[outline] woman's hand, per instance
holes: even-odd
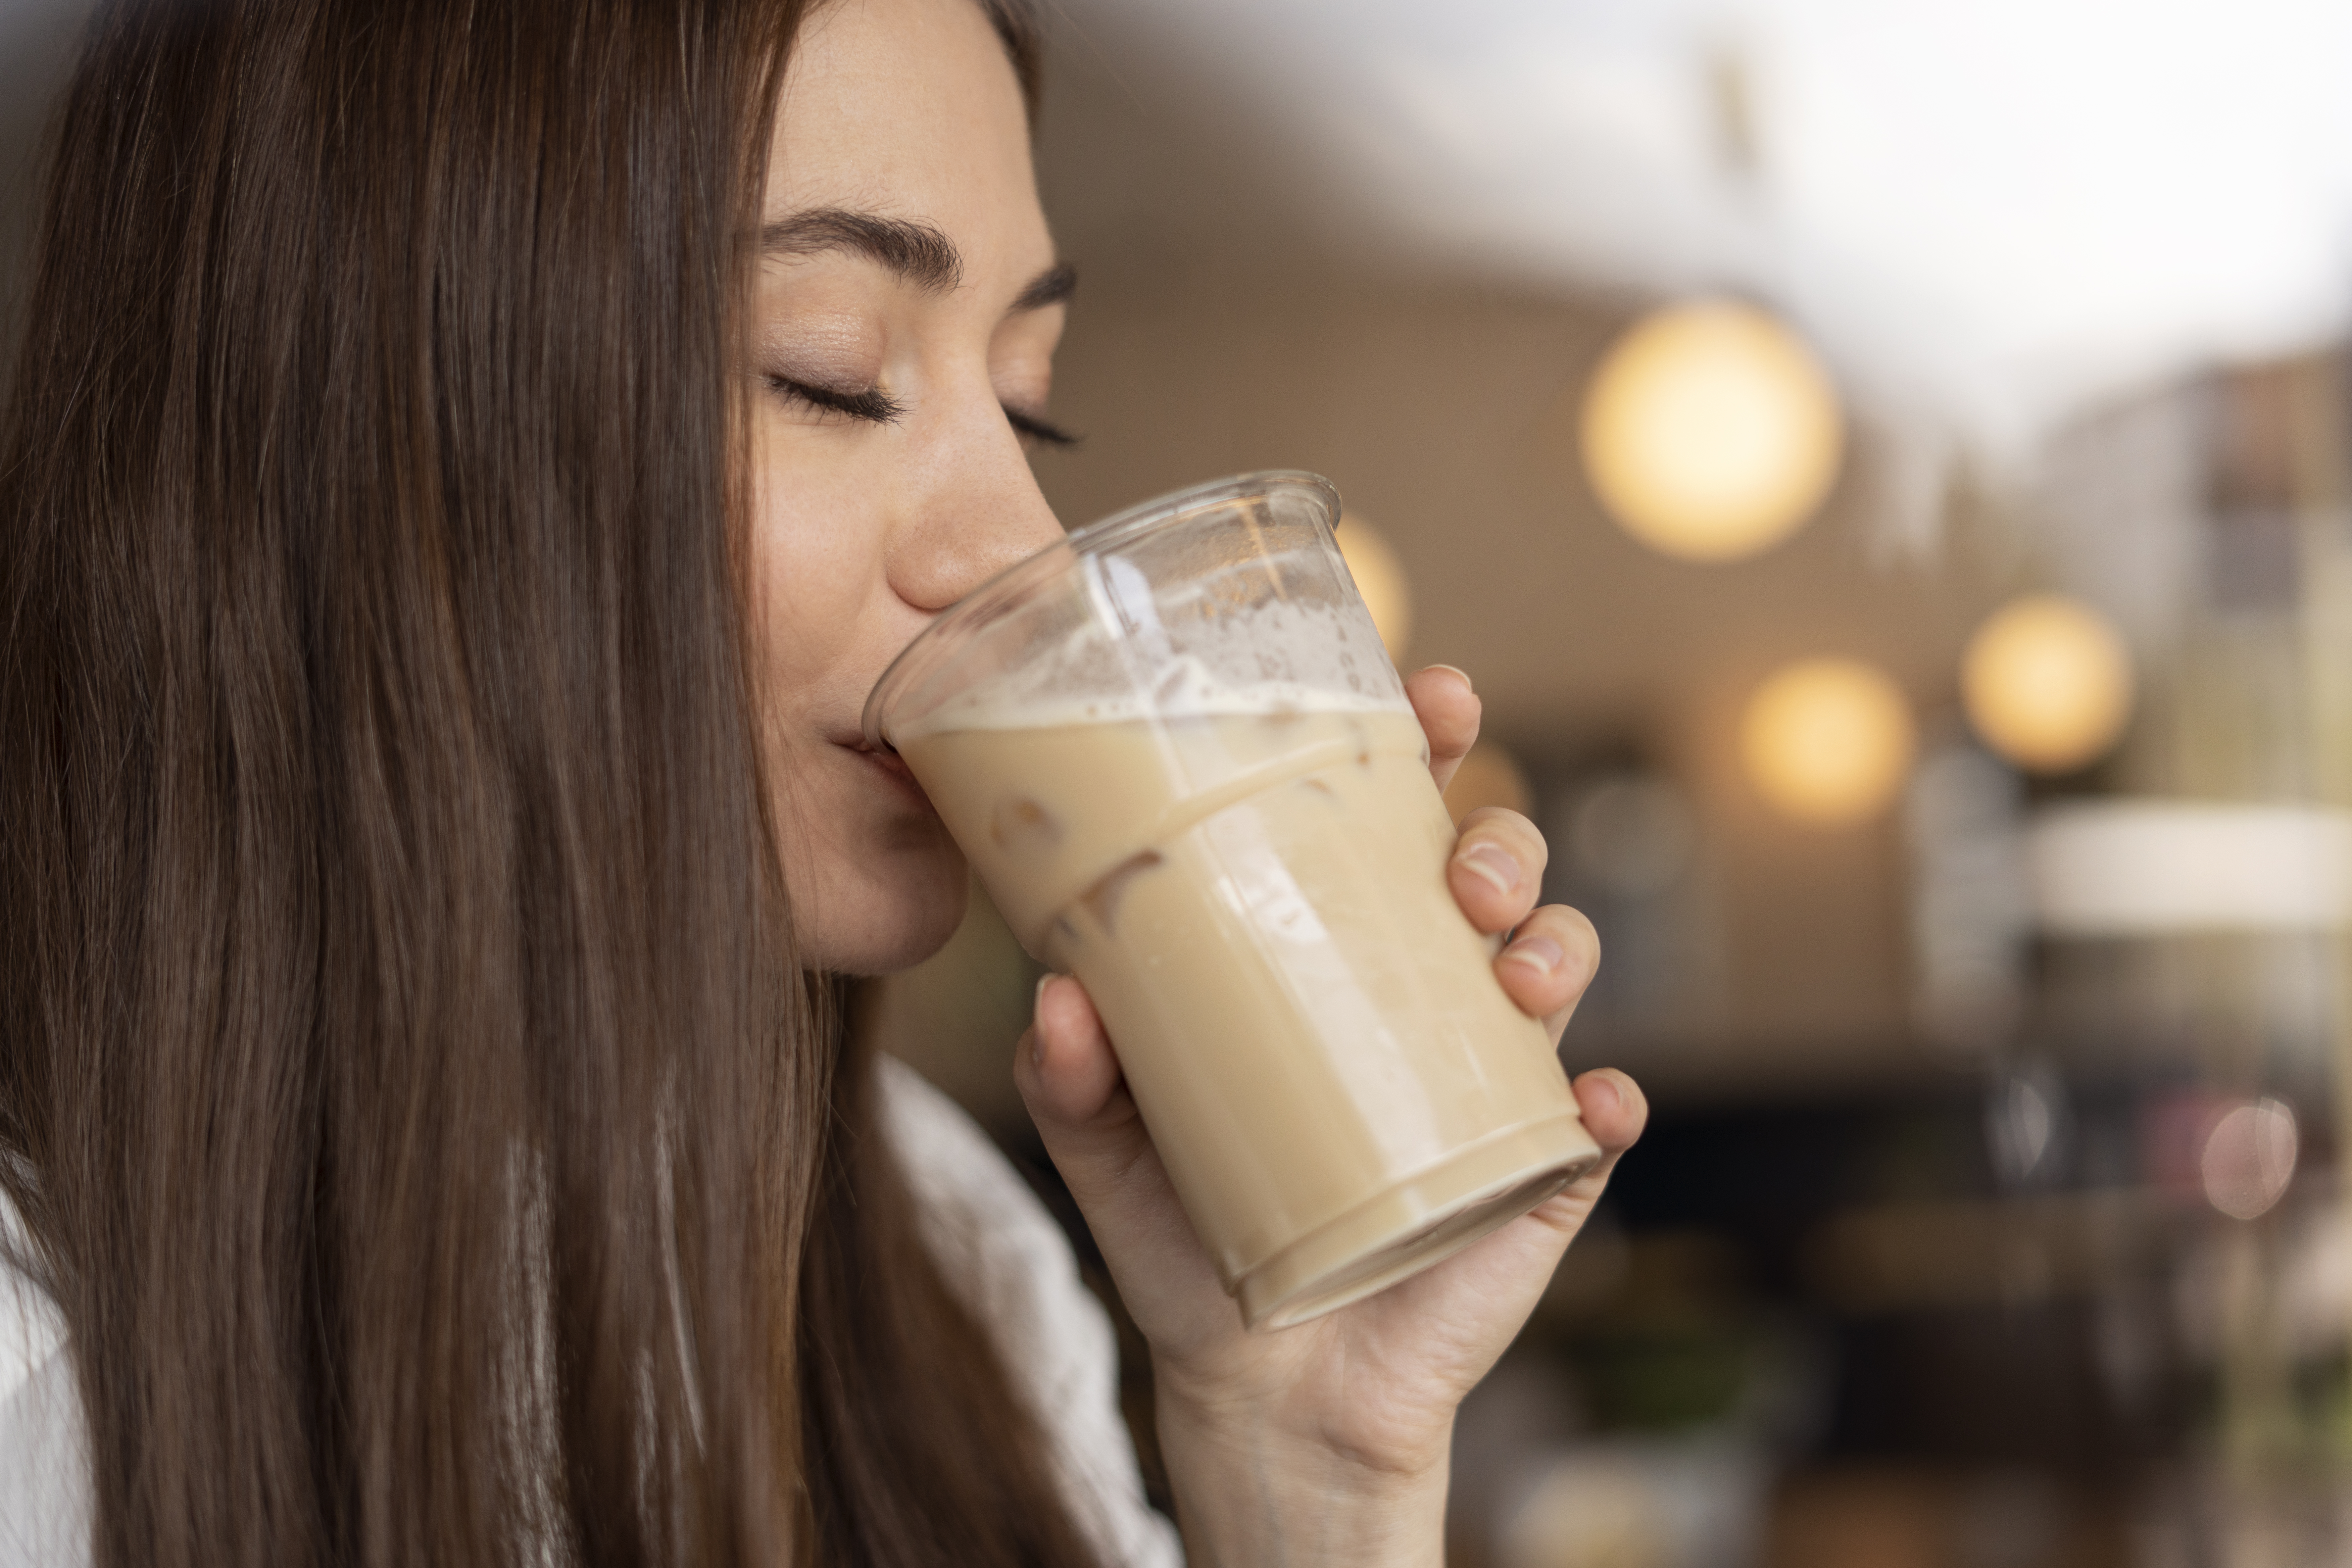
[[[1016,1057],[1016,1079],[1047,1148],[1086,1215],[1128,1307],[1153,1350],[1160,1430],[1192,1563],[1438,1563],[1454,1410],[1516,1334],[1647,1114],[1631,1079],[1611,1068],[1585,1073],[1573,1086],[1588,1129],[1604,1151],[1596,1168],[1535,1211],[1402,1284],[1296,1328],[1249,1333],[1192,1228],[1127,1090],[1101,1021],[1077,982],[1056,976],[1039,988],[1035,1022]],[[1448,879],[1465,912],[1482,932],[1515,932],[1495,964],[1506,993],[1558,1037],[1598,963],[1598,942],[1590,922],[1566,907],[1533,908],[1547,852],[1540,833],[1518,814],[1487,807],[1465,816]],[[1462,672],[1436,666],[1405,686],[1430,742],[1433,773],[1443,788],[1476,737],[1480,705]]]

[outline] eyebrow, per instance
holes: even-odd
[[[952,241],[938,228],[924,223],[839,208],[826,207],[804,210],[766,226],[761,232],[762,251],[769,255],[809,255],[835,250],[848,251],[880,264],[927,291],[951,290],[962,279],[962,258]]]
[[[761,231],[761,251],[770,256],[806,256],[830,251],[846,251],[883,266],[917,287],[931,292],[946,292],[961,285],[964,261],[956,245],[936,226],[917,221],[836,207],[807,209],[765,226]],[[1034,310],[1067,300],[1076,287],[1076,269],[1066,263],[1055,263],[1029,282],[1013,302],[1010,314]]]

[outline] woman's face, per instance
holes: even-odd
[[[814,11],[796,42],[770,156],[764,235],[750,353],[754,498],[751,584],[767,763],[803,962],[851,973],[886,973],[925,958],[951,934],[964,909],[965,865],[936,814],[901,764],[859,749],[862,702],[890,659],[943,608],[991,574],[1058,537],[1060,529],[1031,475],[1025,447],[1052,435],[1043,417],[1067,289],[1035,193],[1024,105],[1008,56],[975,0],[836,0]]]

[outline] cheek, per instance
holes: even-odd
[[[771,692],[782,699],[829,672],[855,643],[858,616],[879,563],[880,525],[840,492],[855,493],[854,487],[840,485],[824,462],[788,461],[793,455],[790,442],[762,443],[757,468],[750,539],[752,612],[759,655]]]
[[[888,489],[823,440],[796,440],[787,430],[755,443],[750,594],[765,765],[802,962],[814,968],[874,974],[910,966],[945,943],[961,917],[967,885],[963,860],[933,811],[840,742],[853,738],[865,695],[909,630],[891,621],[883,555]]]

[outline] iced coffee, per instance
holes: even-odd
[[[868,735],[897,745],[1028,951],[1083,982],[1108,1025],[1130,1089],[1199,1235],[1253,1326],[1295,1323],[1372,1292],[1444,1257],[1554,1194],[1597,1156],[1543,1029],[1512,1005],[1491,971],[1492,948],[1459,910],[1445,879],[1454,833],[1428,771],[1425,740],[1331,542],[1337,497],[1310,476],[1257,476],[1172,497],[1081,532],[977,592],[910,647],[868,703]]]

